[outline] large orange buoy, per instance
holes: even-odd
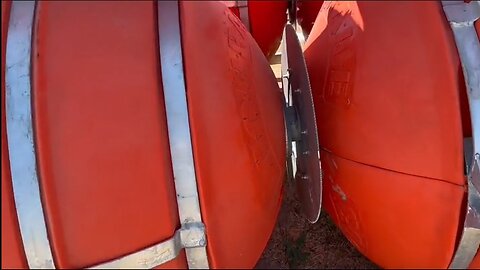
[[[248,0],[244,1],[223,1],[235,15],[239,17],[242,22],[254,38],[265,55],[269,59],[274,55],[278,48],[281,40],[283,27],[287,21],[287,11],[288,1],[284,0],[270,1],[257,1]]]
[[[280,206],[285,167],[285,130],[281,91],[262,52],[241,22],[222,3],[185,1],[131,2],[2,2],[2,268],[48,267],[71,268],[99,267],[252,268],[260,256],[273,229]],[[262,24],[262,17],[252,16],[252,25]]]
[[[478,2],[324,2],[303,51],[294,27],[283,17],[258,15],[261,10],[284,10],[285,2],[236,1],[232,12],[224,3],[185,1],[121,2],[2,2],[2,143],[2,268],[253,268],[272,232],[280,206],[284,178],[294,178],[308,221],[316,222],[323,204],[339,228],[359,250],[381,267],[479,268],[480,220],[480,35]],[[275,52],[283,31],[281,67],[283,94],[265,57]]]
[[[323,5],[305,45],[305,56],[311,81],[321,150],[324,189],[323,198],[325,208],[350,241],[364,254],[383,268],[425,268],[468,267],[476,253],[480,239],[480,215],[478,190],[480,186],[478,159],[480,138],[479,83],[480,47],[473,23],[480,15],[480,5],[473,1],[469,3],[457,2],[446,3],[436,2],[345,2],[327,1]]]

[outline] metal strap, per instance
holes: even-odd
[[[234,7],[238,8],[239,12],[239,17],[242,22],[248,31],[251,32],[251,30],[249,18],[248,4],[248,0],[243,1],[241,0],[235,0],[231,1],[223,1],[223,2],[228,8],[232,8]]]
[[[45,219],[42,206],[37,168],[32,125],[31,90],[31,56],[32,28],[34,23],[35,1],[12,1],[7,40],[6,57],[6,122],[9,156],[14,198],[22,240],[29,268],[55,268],[51,249],[47,233]]]
[[[480,43],[473,23],[480,17],[480,4],[476,1],[467,4],[462,1],[442,1],[444,11],[452,29],[464,74],[471,117],[473,140],[471,145],[465,144],[465,152],[474,154],[471,156],[467,157],[468,187],[467,211],[464,222],[463,231],[460,242],[449,268],[468,268],[478,250],[480,242],[480,174],[479,169],[480,147]]]
[[[206,245],[204,228],[203,224],[194,224],[192,223],[185,227],[176,231],[173,237],[168,240],[137,252],[112,261],[94,266],[88,269],[130,269],[134,268],[149,269],[153,268],[172,260],[175,259],[183,248],[187,248],[202,247]]]
[[[160,54],[161,70],[167,120],[169,140],[175,185],[177,196],[177,202],[180,221],[183,227],[187,226],[192,223],[203,224],[201,215],[192,150],[186,89],[184,75],[179,10],[179,5],[178,1],[160,1],[158,2],[158,21]],[[198,247],[190,247],[186,248],[186,254],[189,268],[208,268],[209,266],[205,245]]]

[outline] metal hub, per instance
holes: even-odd
[[[322,192],[322,178],[318,138],[313,99],[306,66],[300,43],[297,36],[296,32],[291,24],[287,24],[284,30],[282,44],[282,54],[281,58],[283,91],[285,96],[285,118],[287,133],[287,167],[288,177],[296,182],[299,197],[302,203],[307,219],[313,223],[317,221],[321,210]]]

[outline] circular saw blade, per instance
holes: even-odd
[[[287,158],[287,161],[294,160],[296,166],[295,179],[298,194],[308,220],[313,223],[317,221],[320,215],[322,198],[322,178],[319,147],[314,105],[308,74],[301,46],[296,33],[292,25],[287,24],[284,29],[282,43],[281,65],[283,89],[286,101],[286,109],[291,117],[286,117],[289,142],[289,148],[293,150]]]

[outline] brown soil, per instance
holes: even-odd
[[[303,215],[301,207],[296,197],[293,183],[286,181],[284,197],[282,207],[278,218],[276,227],[266,248],[256,267],[258,269],[286,269],[293,268],[314,269],[323,268],[362,269],[369,268],[379,268],[371,262],[356,250],[334,224],[326,213],[322,212],[318,222],[314,224],[309,223]]]

